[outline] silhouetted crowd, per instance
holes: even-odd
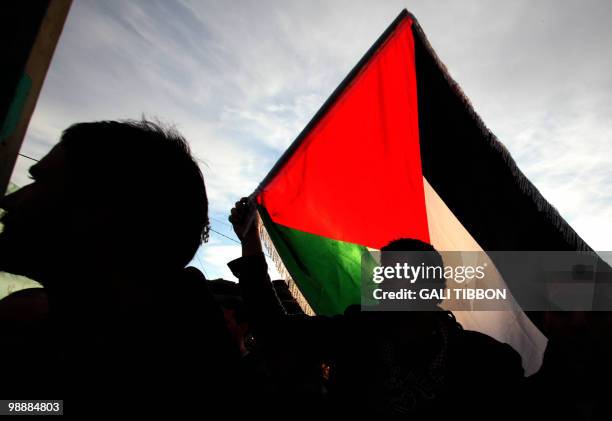
[[[335,317],[305,315],[282,281],[271,282],[250,199],[239,200],[228,216],[242,245],[242,256],[228,264],[239,283],[206,279],[198,269],[186,267],[209,232],[208,203],[204,178],[185,141],[178,132],[144,121],[80,123],[67,128],[58,144],[29,170],[34,182],[2,199],[4,229],[0,235],[0,270],[29,277],[44,287],[20,290],[0,300],[0,398],[5,399],[66,399],[66,413],[118,414],[124,411],[149,414],[194,412],[209,419],[242,417],[307,418],[438,419],[442,418],[513,419],[536,417],[578,419],[603,418],[610,413],[601,379],[610,378],[608,327],[609,315],[540,314],[541,326],[548,326],[549,345],[541,371],[525,379],[520,356],[511,347],[481,333],[463,329],[452,314],[434,305],[421,311],[363,311],[357,302]],[[439,256],[430,244],[402,237],[389,243],[381,252],[423,251]]]

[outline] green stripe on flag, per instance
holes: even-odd
[[[340,314],[344,312],[347,306],[361,303],[361,284],[362,256],[364,259],[364,270],[377,264],[366,247],[351,243],[335,240],[293,229],[273,222],[264,208],[259,207],[259,212],[267,232],[284,264],[311,307],[317,314],[328,315]]]

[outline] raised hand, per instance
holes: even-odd
[[[262,251],[261,244],[258,233],[257,227],[256,208],[254,203],[244,196],[243,198],[236,202],[230,213],[229,220],[232,224],[235,233],[242,243],[243,255],[253,254]]]

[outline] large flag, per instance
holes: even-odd
[[[326,102],[273,168],[255,193],[265,230],[290,277],[314,312],[328,315],[342,313],[348,305],[360,303],[361,258],[371,249],[378,249],[396,238],[414,238],[431,243],[439,251],[525,250],[580,250],[588,248],[516,166],[506,149],[485,126],[435,54],[414,17],[404,10],[376,42]],[[511,345],[521,353],[526,374],[531,374],[539,369],[547,339],[518,307],[505,311],[455,312],[456,316],[465,328],[481,331]],[[502,272],[496,282],[504,285]]]

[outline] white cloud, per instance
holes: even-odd
[[[228,268],[227,263],[241,256],[241,250],[240,245],[226,245],[214,242],[202,246],[197,254],[204,263],[204,272],[209,279],[222,278],[228,280],[236,281],[236,279]],[[198,265],[194,263],[195,266],[201,269],[202,265]],[[197,262],[198,257],[196,257]]]
[[[203,245],[197,252],[190,265],[200,269],[207,277],[207,279],[213,279],[222,278],[226,280],[237,281],[227,265],[227,263],[241,256],[241,247],[237,244],[225,244],[217,239],[213,239],[208,243]],[[268,272],[271,279],[282,279],[276,267],[266,253],[266,259],[268,266]]]

